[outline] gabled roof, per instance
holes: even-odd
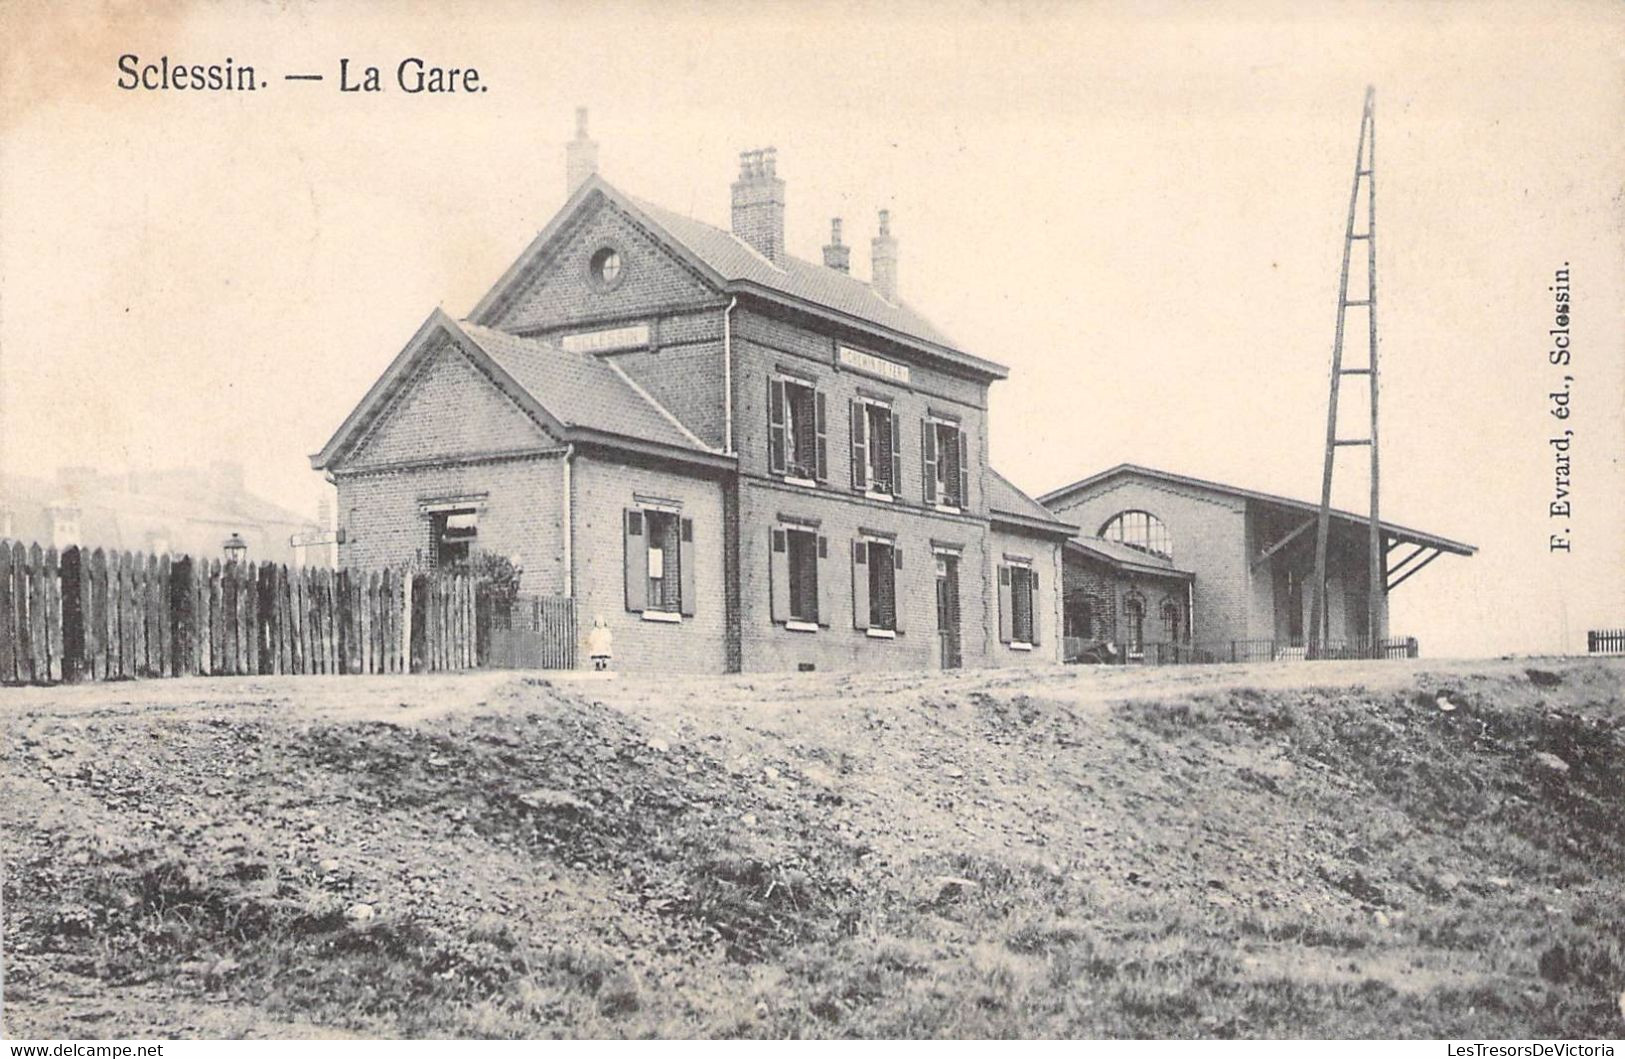
[[[1044,505],[1052,506],[1114,478],[1126,475],[1137,475],[1184,487],[1208,490],[1309,515],[1316,515],[1320,509],[1318,504],[1198,478],[1181,475],[1129,463],[1123,463],[1045,494],[1039,498]],[[1382,530],[1386,535],[1400,542],[1424,546],[1463,556],[1476,554],[1477,547],[1383,521]],[[1333,509],[1333,519],[1363,526],[1369,521],[1366,517],[1350,512]]]
[[[986,498],[992,520],[1026,530],[1043,534],[1070,537],[1078,531],[1078,527],[1062,521],[1051,512],[1011,483],[992,467],[988,467],[985,479]]]
[[[666,457],[717,466],[731,466],[733,461],[705,445],[612,364],[590,354],[569,352],[538,340],[520,337],[475,324],[457,322],[436,308],[320,452],[310,457],[314,469],[328,469],[363,437],[413,375],[418,365],[436,349],[435,337],[446,336],[507,395],[560,442],[582,442],[652,451]]]
[[[685,259],[725,293],[750,293],[796,307],[827,313],[851,325],[876,332],[942,358],[962,368],[990,378],[1005,378],[1008,368],[964,352],[938,328],[910,306],[882,298],[871,285],[848,274],[788,255],[781,268],[731,232],[628,195],[595,174],[582,185],[468,316],[472,321],[489,323],[498,307],[522,286],[522,280],[567,223],[595,194],[601,195],[652,231],[656,238]]]

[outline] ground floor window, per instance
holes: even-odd
[[[1162,622],[1164,639],[1170,643],[1178,643],[1183,641],[1183,609],[1178,602],[1172,599],[1165,599],[1162,604],[1160,617]]]
[[[431,555],[434,566],[438,569],[451,569],[469,566],[477,537],[477,513],[473,508],[432,512],[430,518],[432,551]]]
[[[769,545],[771,610],[773,621],[803,632],[816,631],[818,624],[828,624],[827,603],[822,600],[827,588],[823,565],[828,553],[827,539],[810,526],[784,526],[771,528]]]
[[[877,634],[900,631],[897,585],[898,573],[902,568],[902,551],[892,540],[860,539],[853,542],[853,609],[854,627]]]
[[[681,567],[683,558],[680,543],[680,519],[674,512],[651,511],[646,513],[648,540],[646,560],[648,578],[647,593],[647,607],[652,610],[679,611],[681,602]]]
[[[635,507],[625,509],[623,526],[626,608],[646,616],[676,621],[682,615],[693,615],[696,596],[692,564],[694,532],[692,519],[682,517],[676,509]]]
[[[818,591],[817,535],[809,530],[789,529],[784,532],[787,551],[787,565],[789,573],[789,615],[792,620],[814,623],[819,622]]]
[[[1038,642],[1039,630],[1038,582],[1037,573],[1025,560],[1000,565],[998,579],[1000,628],[1000,642],[1023,646],[1032,646]]]

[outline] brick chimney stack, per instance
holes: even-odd
[[[733,233],[775,264],[783,266],[785,259],[785,183],[776,174],[776,149],[768,148],[740,153],[740,177],[731,185],[732,197],[731,224]]]
[[[878,216],[879,229],[871,244],[872,256],[871,276],[873,289],[888,302],[897,302],[897,241],[889,232],[889,210],[881,209]]]
[[[831,222],[831,230],[830,243],[823,247],[823,262],[826,267],[844,273],[848,273],[850,264],[850,247],[842,244],[842,220],[834,217]]]
[[[598,171],[598,144],[587,135],[587,107],[576,107],[576,137],[566,145],[567,195],[573,195],[579,187]]]

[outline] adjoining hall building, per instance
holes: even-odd
[[[1185,656],[1191,646],[1216,659],[1254,660],[1300,654],[1308,638],[1318,504],[1124,463],[1043,495],[1042,504],[1081,531],[1064,549],[1063,630],[1074,652],[1099,641],[1113,644],[1122,656]],[[1328,546],[1325,643],[1364,653],[1369,606],[1377,606],[1380,639],[1389,637],[1387,594],[1442,554],[1471,556],[1473,546],[1390,523],[1381,524],[1384,593],[1377,601],[1369,599],[1369,521],[1362,516],[1339,511],[1331,519]]]
[[[818,263],[793,256],[785,245],[786,190],[771,149],[742,154],[727,231],[627,195],[597,174],[596,149],[579,111],[576,138],[567,148],[568,201],[463,321],[435,310],[311,462],[337,485],[343,564],[462,564],[481,549],[516,558],[526,593],[573,596],[583,625],[601,617],[612,627],[617,669],[702,672],[1033,664],[1061,659],[1063,544],[1078,529],[1018,490],[989,466],[988,391],[1008,370],[962,349],[899,296],[899,247],[883,209],[872,242],[871,282],[854,277],[838,219]]]

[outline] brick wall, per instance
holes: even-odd
[[[980,474],[986,463],[986,387],[913,365],[909,387],[835,364],[836,338],[741,306],[734,315],[735,436],[742,474],[768,476],[767,380],[783,366],[812,378],[819,391],[826,395],[829,486],[851,494],[850,448],[851,428],[849,401],[863,393],[888,399],[901,419],[902,482],[899,497],[905,504],[923,504],[923,468],[921,450],[921,421],[930,413],[945,413],[960,420],[967,437],[971,475],[967,510],[986,513]],[[882,352],[874,343],[850,343],[869,351]],[[901,359],[893,349],[881,354]]]
[[[985,649],[987,534],[985,523],[856,498],[821,495],[816,490],[745,478],[741,488],[741,630],[745,671],[793,670],[807,662],[822,670],[888,670],[934,668],[939,664],[933,541],[960,546],[960,599],[963,648],[966,666],[989,664]],[[815,632],[796,632],[772,621],[769,555],[771,528],[782,525],[780,516],[817,521],[816,531],[828,540],[828,553],[820,572],[829,579],[829,613],[820,615],[822,628]],[[873,638],[854,625],[852,544],[862,529],[892,534],[903,553],[903,569],[894,570],[901,632],[895,639]]]
[[[993,665],[1021,665],[1052,664],[1062,660],[1062,601],[1063,573],[1059,542],[994,528],[990,535],[988,552],[989,570],[988,575],[987,661]],[[996,572],[997,565],[1006,561],[1005,555],[1028,558],[1038,577],[1040,605],[1036,608],[1038,642],[1031,651],[1018,650],[1000,642]]]
[[[562,477],[560,456],[471,462],[444,466],[339,474],[337,480],[340,525],[346,530],[346,543],[340,546],[340,563],[365,567],[427,563],[431,529],[422,503],[452,497],[468,497],[478,511],[478,548],[517,558],[524,569],[523,590],[528,593],[555,594],[564,592],[562,529]]]
[[[576,458],[572,515],[578,621],[584,633],[596,617],[604,618],[613,632],[615,670],[634,672],[721,673],[726,668],[725,628],[723,487],[720,482],[596,455]],[[684,545],[684,562],[693,561],[697,596],[693,614],[676,623],[647,620],[626,608],[623,523],[625,508],[639,506],[638,494],[678,502],[682,517],[693,519],[694,541]]]
[[[1258,626],[1254,608],[1256,586],[1248,567],[1248,529],[1245,513],[1245,501],[1218,493],[1173,487],[1159,481],[1127,475],[1105,482],[1092,492],[1067,499],[1052,508],[1060,518],[1081,526],[1083,536],[1094,536],[1108,519],[1123,510],[1146,510],[1162,520],[1172,536],[1174,565],[1196,574],[1194,639],[1201,641],[1273,637],[1273,629]],[[1147,640],[1151,640],[1156,612],[1148,590]]]
[[[375,468],[419,461],[460,458],[552,446],[558,442],[505,395],[449,339],[441,336],[415,375],[377,419],[372,428],[343,461],[344,470]]]
[[[571,227],[559,235],[554,252],[533,270],[526,286],[486,323],[504,331],[528,334],[574,324],[637,317],[663,307],[715,302],[718,294],[708,282],[677,259],[638,224],[598,194],[595,205],[578,213]],[[612,288],[604,289],[590,278],[588,263],[593,254],[603,246],[613,246],[622,256],[622,274]]]
[[[1094,561],[1069,552],[1064,557],[1063,609],[1074,593],[1080,593],[1090,603],[1091,627],[1089,638],[1114,641],[1120,638],[1118,633],[1119,585],[1109,565],[1102,561]]]
[[[670,309],[655,307],[634,321],[650,327],[650,347],[604,354],[695,435],[718,450],[724,445],[725,429],[722,304],[701,309]],[[584,328],[579,324],[538,331],[535,336],[552,343]]]

